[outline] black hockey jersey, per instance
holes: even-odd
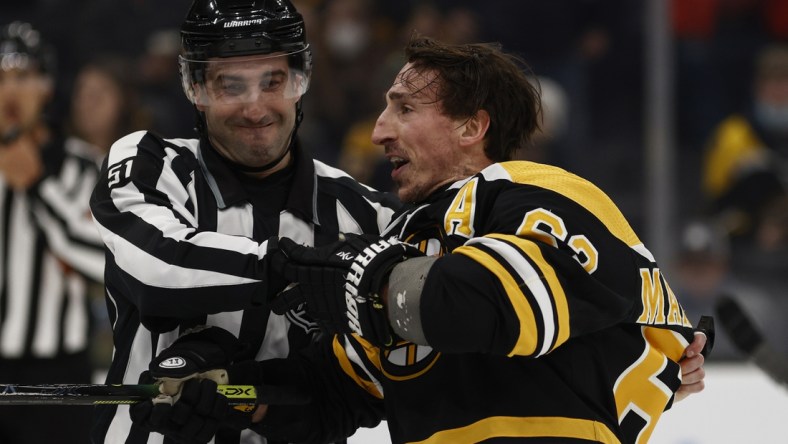
[[[478,174],[437,193],[426,202],[396,217],[386,232],[419,247],[429,255],[441,255],[428,274],[422,293],[421,318],[428,347],[405,342],[383,352],[357,337],[336,337],[323,356],[334,362],[336,381],[312,387],[332,387],[350,382],[370,395],[358,401],[344,394],[354,405],[347,410],[370,410],[377,399],[384,404],[393,443],[434,444],[525,442],[570,442],[645,443],[681,383],[679,360],[692,337],[692,327],[656,262],[607,195],[587,181],[558,168],[527,162],[509,162],[493,164]],[[330,419],[325,427],[342,423],[328,400],[318,414]]]

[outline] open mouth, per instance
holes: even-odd
[[[409,163],[409,161],[403,158],[399,157],[391,157],[389,160],[391,163],[394,171],[398,170]]]

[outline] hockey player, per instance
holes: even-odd
[[[354,386],[369,394],[368,403],[383,399],[393,442],[470,443],[486,441],[645,443],[681,384],[680,360],[695,331],[655,260],[608,197],[590,182],[555,167],[527,162],[506,162],[516,147],[525,146],[538,123],[538,93],[514,58],[487,44],[451,46],[426,38],[415,38],[406,49],[407,61],[386,96],[387,106],[378,119],[372,140],[386,149],[400,198],[416,206],[395,218],[382,237],[349,235],[335,245],[314,249],[283,239],[280,246],[288,260],[281,269],[297,285],[280,297],[307,303],[308,310],[337,332],[354,334],[339,337],[325,350],[330,366],[307,360],[291,364],[310,379],[333,369],[335,380],[313,390],[314,405],[297,413],[322,423],[325,427],[295,432],[286,427],[294,418],[273,405],[265,420],[271,437],[310,441],[332,437],[352,412],[368,411],[364,402],[336,412],[329,408],[338,400],[332,384]]]
[[[662,412],[674,402],[684,374],[685,393],[702,389],[702,335],[685,351],[695,332],[654,259],[607,195],[587,181],[554,167],[527,162],[506,162],[516,147],[524,146],[537,126],[539,97],[515,58],[484,44],[449,46],[427,38],[416,38],[407,46],[408,61],[387,93],[387,106],[378,119],[372,140],[385,147],[401,199],[416,205],[396,217],[382,237],[347,234],[337,243],[313,249],[283,238],[269,254],[274,267],[296,284],[271,302],[280,309],[306,302],[308,311],[337,336],[287,359],[266,360],[258,364],[226,362],[233,383],[287,385],[309,394],[313,401],[305,406],[263,405],[255,412],[256,430],[270,439],[292,442],[324,442],[348,436],[359,427],[385,417],[394,443],[565,442],[646,443]],[[221,397],[190,391],[188,402],[177,401],[169,412],[157,407],[164,426],[207,422]],[[211,347],[185,337],[151,364],[152,371],[169,357],[210,356]]]
[[[195,0],[181,29],[183,52],[180,63],[184,89],[197,112],[198,139],[167,139],[146,131],[129,134],[112,145],[90,203],[106,247],[106,298],[113,330],[115,348],[106,383],[137,383],[150,361],[184,331],[197,325],[222,326],[241,344],[239,357],[251,359],[281,358],[309,344],[320,331],[316,324],[298,308],[281,315],[272,315],[264,303],[269,286],[276,288],[267,275],[266,239],[285,235],[310,245],[323,245],[335,240],[340,231],[379,233],[399,204],[395,196],[386,196],[359,184],[344,173],[315,160],[299,145],[296,135],[301,118],[301,98],[310,86],[311,50],[307,43],[303,19],[288,0]],[[162,442],[154,420],[143,411],[121,406],[99,407],[92,436],[95,443],[135,443]],[[218,430],[216,443],[259,443],[265,440],[245,422],[213,422],[196,428],[178,427],[179,439],[192,440],[191,434],[211,437]],[[169,372],[153,374],[156,378],[176,374],[184,369],[169,367]]]

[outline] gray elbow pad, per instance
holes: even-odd
[[[429,272],[437,257],[433,255],[408,259],[396,265],[389,276],[388,293],[388,316],[391,328],[399,337],[418,345],[429,345],[426,340],[421,320],[420,304],[424,283]]]

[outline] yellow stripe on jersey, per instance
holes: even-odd
[[[496,234],[472,240],[467,245],[454,250],[454,253],[463,254],[475,260],[496,275],[503,284],[520,322],[519,339],[508,356],[520,355],[525,356],[545,354],[568,339],[570,332],[568,303],[555,271],[545,260],[536,244],[530,240],[511,235],[500,235]],[[520,279],[525,283],[539,307],[542,314],[541,322],[535,317],[533,308],[529,304],[513,276],[496,260],[486,253],[474,248],[474,244],[483,244],[499,253],[519,274]],[[543,326],[544,338],[542,344],[537,344],[537,325]],[[539,268],[538,272],[523,256],[529,257]],[[505,242],[497,242],[502,239],[516,245],[516,248]],[[554,317],[558,320],[557,331]]]
[[[605,193],[592,183],[582,178],[557,167],[526,161],[513,161],[500,164],[509,174],[514,182],[532,185],[552,191],[567,197],[580,205],[590,212],[606,226],[614,236],[632,247],[642,243],[613,201]]]
[[[536,322],[533,311],[519,287],[513,276],[510,275],[507,270],[488,254],[476,248],[464,246],[454,250],[453,253],[464,254],[482,265],[494,274],[499,279],[511,301],[520,322],[520,327],[519,338],[514,348],[509,356],[517,354],[528,356],[536,354],[539,350],[537,349]]]
[[[408,443],[411,444],[468,444],[481,442],[485,440],[499,437],[504,438],[534,438],[538,437],[551,438],[566,438],[581,439],[609,444],[621,444],[613,432],[605,424],[595,421],[562,417],[498,417],[489,417],[464,427],[437,432],[426,440]]]
[[[569,309],[566,295],[554,269],[543,256],[540,249],[537,244],[530,240],[512,235],[493,234],[488,237],[496,238],[509,241],[518,246],[539,268],[546,282],[552,297],[552,302],[556,315],[558,321],[555,344],[550,350],[562,344],[569,339],[571,330]],[[516,348],[511,355],[518,354]]]
[[[690,344],[681,334],[669,329],[654,327],[643,327],[644,335],[651,345],[665,354],[670,359],[677,363],[682,358],[685,348]]]
[[[342,370],[358,385],[366,391],[377,398],[383,399],[383,395],[380,389],[376,383],[363,377],[355,371],[347,350],[340,341],[343,336],[339,335],[335,335],[332,344],[334,354]],[[376,353],[371,346],[367,347],[367,342],[356,336],[357,342],[363,346],[368,357],[379,367],[379,359],[375,358]],[[350,347],[354,351],[352,347],[349,343],[346,347]]]
[[[642,444],[647,443],[659,418],[673,394],[673,390],[655,377],[663,372],[668,364],[668,359],[678,363],[688,342],[679,334],[667,329],[648,327],[642,327],[642,333],[645,340],[643,353],[637,361],[624,371],[614,385],[614,394],[619,422],[623,421],[624,417],[629,414],[637,414],[646,424],[638,436],[637,443]],[[677,365],[678,376],[680,378],[680,369]]]

